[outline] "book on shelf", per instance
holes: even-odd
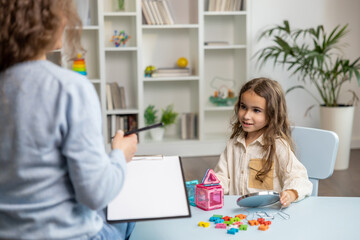
[[[207,46],[220,46],[229,45],[229,42],[227,41],[205,41],[204,45],[205,44]]]
[[[126,108],[125,95],[124,87],[123,86],[119,86],[118,83],[114,82],[110,83],[107,83],[106,86],[106,95],[107,93],[106,101],[107,109],[109,110],[120,109],[124,109]]]
[[[165,9],[162,1],[156,1],[157,7],[161,17],[163,25],[164,24],[171,24],[169,19],[167,15],[167,13]]]
[[[186,76],[190,76],[191,74],[191,72],[189,68],[158,68],[152,73],[152,77],[175,77]]]
[[[151,25],[163,25],[170,24],[168,25],[174,24],[173,16],[172,15],[169,8],[168,2],[165,0],[142,0],[142,5],[141,5],[144,18],[146,24]]]
[[[183,140],[190,139],[196,139],[198,134],[197,133],[198,129],[197,120],[197,114],[195,113],[183,113],[180,120],[181,122],[181,139],[185,139]]]
[[[188,68],[157,68],[155,72],[158,73],[190,73],[190,69]]]
[[[157,1],[153,0],[151,0],[150,3],[151,7],[152,5],[152,10],[154,14],[155,18],[156,21],[158,25],[162,25],[164,24],[162,18],[158,9]]]
[[[147,1],[143,0],[141,2],[141,4],[142,12],[146,23],[151,25],[152,23],[153,25],[154,21],[150,12],[150,11]]]
[[[137,120],[135,115],[112,115],[107,117],[108,127],[108,142],[111,142],[111,137],[115,135],[118,130],[122,130],[125,132],[132,130],[137,128]]]
[[[209,0],[208,3],[208,11],[221,11],[219,12],[228,11],[239,11],[244,9],[244,5],[243,0]]]

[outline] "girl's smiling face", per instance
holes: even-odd
[[[239,120],[244,131],[247,132],[247,138],[254,140],[260,136],[263,132],[264,128],[268,123],[266,115],[266,99],[258,95],[252,90],[248,90],[241,95],[240,108],[239,106],[238,116]]]

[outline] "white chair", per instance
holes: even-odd
[[[294,141],[295,145],[295,154],[302,164],[306,167],[310,181],[313,183],[313,189],[312,196],[318,196],[318,183],[320,179],[325,179],[329,177],[333,174],[336,157],[338,149],[339,140],[337,134],[331,131],[323,130],[314,128],[298,127],[297,126],[292,128],[292,137]]]

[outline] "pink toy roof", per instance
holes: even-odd
[[[202,180],[202,184],[206,185],[215,184],[219,184],[220,182],[220,181],[216,176],[215,172],[211,169],[207,169],[206,173],[205,174],[203,179]]]

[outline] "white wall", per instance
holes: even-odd
[[[360,56],[360,0],[259,0],[247,0],[251,1],[250,24],[250,30],[251,34],[250,39],[251,48],[250,56],[253,56],[257,50],[266,45],[263,41],[258,44],[257,39],[262,30],[276,24],[281,24],[284,19],[289,20],[290,26],[297,27],[314,27],[322,23],[328,32],[339,24],[343,25],[348,23],[350,31],[346,37],[345,41],[348,45],[344,50],[344,55],[352,60]],[[318,107],[312,108],[310,116],[305,117],[304,114],[307,108],[312,105],[318,103],[308,94],[300,89],[291,92],[286,95],[290,120],[294,125],[312,127],[319,127],[320,124]],[[250,78],[262,76],[271,78],[280,82],[284,89],[288,88],[299,83],[296,77],[290,77],[288,73],[280,67],[273,68],[273,64],[267,64],[260,70],[255,66],[256,62],[253,58],[250,65]],[[353,127],[352,148],[360,148],[360,102],[355,110],[355,117]],[[345,84],[340,95],[340,100],[346,103],[350,100],[351,96],[347,91],[349,89],[355,90],[360,98],[360,89],[355,78],[351,84]],[[310,87],[315,94],[315,89]]]

